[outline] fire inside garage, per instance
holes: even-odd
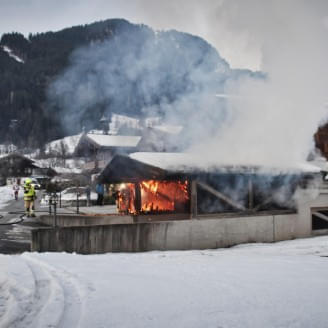
[[[108,184],[116,184],[118,191],[118,208],[120,213],[138,216],[151,215],[154,220],[157,215],[163,214],[162,219],[188,219],[192,217],[205,215],[237,213],[250,214],[276,211],[283,212],[296,210],[296,198],[295,193],[298,188],[305,188],[316,179],[316,174],[303,171],[299,169],[284,171],[263,170],[263,168],[246,166],[242,167],[214,166],[202,169],[193,165],[175,165],[168,169],[162,163],[162,168],[127,156],[116,155],[100,175],[101,182]],[[165,154],[166,159],[173,154]],[[140,152],[137,156],[143,156]]]
[[[118,204],[118,208],[121,213],[137,214],[156,213],[164,213],[173,212],[177,213],[182,212],[187,212],[189,205],[189,194],[188,181],[166,181],[147,180],[136,183],[128,183],[119,185]],[[139,195],[140,199],[139,201],[138,199],[136,195]]]

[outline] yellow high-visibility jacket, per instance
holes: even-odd
[[[36,194],[33,186],[31,185],[24,185],[24,201],[30,201],[35,199]]]

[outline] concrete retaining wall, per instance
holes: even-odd
[[[243,243],[256,242],[270,242],[308,236],[312,235],[306,220],[300,220],[298,214],[287,214],[285,215],[273,215],[246,217],[198,219],[175,221],[109,225],[76,227],[44,228],[32,231],[32,251],[58,251],[75,252],[84,254],[114,252],[128,252],[158,250],[173,250],[206,249],[230,246]]]
[[[122,216],[118,215],[104,216],[100,216],[92,215],[94,216],[80,215],[68,215],[58,214],[56,221],[58,227],[68,227],[100,225],[123,224],[133,223],[133,216]],[[43,215],[38,219],[40,223],[51,226],[53,226],[54,222],[54,217],[50,215]]]
[[[275,215],[271,213],[266,215],[232,217],[212,216],[201,216],[188,220],[172,216],[168,221],[146,222],[147,217],[134,218],[138,223],[133,223],[133,218],[128,216],[106,216],[102,217],[86,216],[58,216],[57,221],[59,228],[43,228],[32,231],[32,251],[61,251],[74,252],[86,254],[123,251],[122,252],[161,250],[207,249],[230,246],[243,243],[256,242],[271,242],[312,236],[312,226],[311,211],[322,209],[328,209],[328,188],[318,193],[318,189],[308,190],[299,190],[296,195],[298,212],[293,214],[282,213]],[[47,217],[43,222],[52,226],[53,217]]]

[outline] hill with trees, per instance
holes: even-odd
[[[227,80],[246,75],[258,74],[243,70],[232,70],[227,63],[210,44],[196,36],[172,30],[156,32],[146,25],[136,25],[121,19],[111,19],[91,24],[72,27],[56,32],[30,34],[27,38],[19,33],[3,34],[0,41],[0,110],[1,114],[0,127],[0,140],[17,145],[21,148],[30,148],[43,147],[46,142],[78,133],[82,130],[96,127],[101,117],[114,113],[135,116],[167,115],[172,121],[181,106],[189,107],[202,106],[200,99],[219,92]],[[225,115],[222,111],[216,115]]]

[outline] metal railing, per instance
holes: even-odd
[[[61,192],[57,193],[58,192],[53,192],[48,194],[49,200],[49,215],[53,215],[54,220],[53,221],[53,226],[56,227],[57,227],[57,204],[59,204],[59,208],[62,208],[62,201]],[[76,214],[79,214],[80,212],[80,193],[76,193]],[[71,213],[62,213],[65,214],[73,214]]]

